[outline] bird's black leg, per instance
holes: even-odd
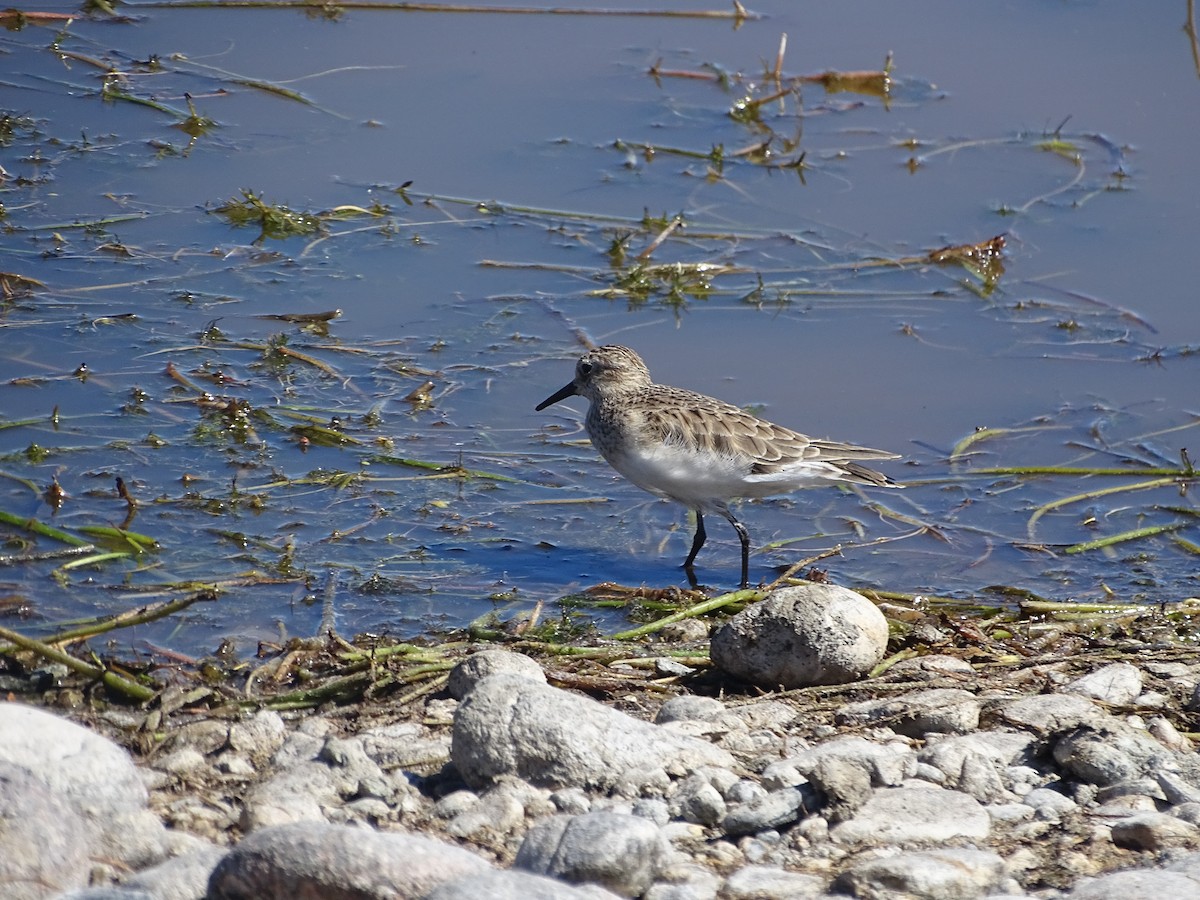
[[[747,529],[726,509],[721,510],[722,514],[731,524],[737,532],[741,546],[741,589],[748,589],[749,538]]]
[[[707,537],[701,512],[696,509],[696,518],[697,526],[692,546],[683,566],[689,577],[689,581],[693,587],[697,586],[693,566],[694,561],[699,551],[703,546]]]

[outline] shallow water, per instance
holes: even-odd
[[[122,524],[128,509],[113,487],[120,475],[140,502],[130,528],[158,539],[159,551],[64,571],[59,561],[8,566],[4,588],[29,631],[178,595],[190,581],[222,582],[222,597],[138,630],[132,639],[193,654],[317,631],[324,611],[345,634],[368,629],[406,636],[461,626],[486,613],[575,617],[559,600],[600,581],[679,586],[691,531],[683,511],[618,480],[581,438],[578,401],[535,414],[532,406],[568,379],[581,335],[638,348],[659,380],[714,394],[804,431],[903,453],[888,470],[907,490],[859,496],[826,489],[743,506],[755,579],[841,542],[846,554],[820,564],[841,584],[1005,602],[996,585],[1059,599],[1176,600],[1197,593],[1197,556],[1173,537],[1200,544],[1194,498],[1174,484],[1069,502],[1030,521],[1039,506],[1137,479],[979,475],[985,465],[1174,466],[1195,435],[1200,334],[1189,267],[1198,217],[1194,111],[1200,77],[1183,24],[1186,6],[1027,2],[974,7],[942,2],[754,5],[758,20],[413,13],[349,10],[333,21],[292,11],[122,7],[133,19],[26,28],[3,36],[3,107],[20,122],[1,151],[5,270],[45,285],[4,305],[0,397],[2,428],[0,510],[65,527]],[[300,211],[387,205],[386,217],[330,220],[323,236],[261,241],[212,212],[245,189]],[[733,266],[702,290],[671,298],[662,285],[640,301],[607,294],[657,232],[639,220],[683,213],[687,227],[654,250],[651,262]],[[815,83],[761,107],[759,123],[737,123],[728,112],[741,96],[764,97],[782,32],[788,33],[784,76],[894,67],[890,96],[827,92]],[[927,251],[1005,234],[1005,272],[993,289],[963,268],[929,265]],[[713,589],[737,582],[737,541],[718,519],[698,566]],[[217,126],[191,140],[171,113],[99,94],[103,72],[89,60],[113,67],[112,90],[187,113],[185,94]],[[1177,525],[1170,533],[1067,555],[1064,548],[1147,525]],[[348,442],[326,448],[290,430],[305,416],[344,432]],[[804,169],[756,165],[734,154],[769,138],[778,162],[803,158]],[[326,336],[268,316],[337,309]],[[503,480],[404,467],[378,454],[499,474]],[[950,450],[980,426],[1006,431],[951,461]],[[11,552],[51,550],[56,543],[12,530]],[[55,478],[69,497],[55,514],[42,494]],[[427,379],[434,382],[431,407],[402,400]],[[626,269],[613,269],[608,249],[627,235]],[[623,613],[594,613],[602,630],[619,628]],[[704,154],[723,146],[724,166],[673,150]],[[281,335],[303,358],[270,351]],[[727,84],[668,72],[721,73]]]

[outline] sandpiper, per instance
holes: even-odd
[[[730,499],[766,497],[820,484],[843,483],[880,487],[900,487],[890,477],[860,464],[860,460],[894,459],[898,454],[837,442],[815,439],[764,420],[723,401],[691,391],[654,383],[642,358],[628,346],[610,345],[590,350],[577,361],[574,379],[536,406],[538,411],[576,394],[590,401],[584,424],[592,444],[615,470],[644,490],[677,501],[695,511],[697,527],[691,548],[683,566],[692,584],[696,583],[693,564],[706,539],[703,513],[717,511],[733,525],[741,544],[741,588],[748,587],[749,535],[727,506]]]

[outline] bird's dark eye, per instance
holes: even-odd
[[[580,361],[578,368],[578,372],[580,376],[585,377],[589,375],[593,369],[593,364],[588,362]]]

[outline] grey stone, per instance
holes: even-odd
[[[850,818],[831,829],[831,839],[844,844],[867,844],[937,842],[959,837],[981,839],[988,836],[992,822],[984,807],[972,798],[960,792],[929,786],[904,786],[876,790],[869,800]]]
[[[127,752],[110,741],[66,720],[44,711],[14,703],[0,703],[0,760],[27,768],[44,781],[54,793],[64,799],[99,826],[114,812],[144,809],[149,796],[137,770]]]
[[[204,900],[209,880],[214,869],[227,853],[226,849],[210,845],[170,859],[135,874],[122,884],[122,889],[143,891],[158,900]]]
[[[950,677],[958,680],[973,679],[976,673],[971,664],[961,658],[940,654],[930,654],[897,661],[889,670],[890,676],[903,675],[914,680],[930,680]]]
[[[956,782],[960,777],[967,759],[973,757],[981,757],[998,766],[1006,767],[1026,759],[1032,755],[1033,738],[1029,735],[1010,732],[977,732],[972,734],[931,736],[926,745],[917,756],[920,761],[931,764],[944,772],[951,782]]]
[[[305,822],[268,828],[249,834],[219,862],[210,879],[206,900],[301,900],[308,897],[335,900],[414,900],[423,896],[442,883],[488,869],[486,862],[465,850],[420,836],[394,832],[382,833],[369,828]]]
[[[1147,723],[1147,732],[1169,750],[1185,754],[1193,752],[1194,748],[1191,741],[1177,730],[1171,721],[1163,716],[1154,716]]]
[[[392,771],[404,771],[440,766],[450,759],[450,739],[448,734],[436,732],[420,724],[411,722],[401,722],[369,729],[357,736],[365,753],[379,767]]]
[[[1049,694],[1022,698],[1000,704],[995,711],[997,716],[1008,724],[1031,731],[1044,737],[1079,727],[1085,724],[1096,724],[1110,718],[1093,702],[1081,696],[1058,694]]]
[[[1171,810],[1171,814],[1182,820],[1190,823],[1194,825],[1200,825],[1200,803],[1187,802],[1174,806]]]
[[[1147,774],[1169,762],[1170,752],[1148,735],[1113,720],[1102,728],[1080,727],[1061,737],[1054,746],[1053,754],[1056,761],[1081,780],[1103,786]]]
[[[870,773],[857,763],[844,757],[827,756],[820,759],[809,775],[810,783],[823,795],[830,805],[828,816],[835,821],[844,820],[870,798],[872,790]]]
[[[523,871],[489,870],[444,882],[423,896],[421,900],[606,900],[619,896],[595,885],[573,886],[560,881]]]
[[[3,896],[17,900],[41,900],[53,890],[61,891],[85,886],[88,882],[91,844],[88,838],[88,824],[72,805],[52,791],[36,774],[22,766],[0,761],[0,883],[3,887]],[[0,744],[8,737],[0,732]]]
[[[956,848],[922,852],[908,852],[856,863],[836,880],[835,886],[863,900],[890,900],[899,896],[918,898],[922,900],[973,900],[1004,881],[1005,867],[1003,859],[993,852],[974,849]]]
[[[319,822],[325,820],[324,807],[334,807],[341,802],[335,777],[326,764],[310,761],[297,766],[285,769],[273,777],[255,784],[244,797],[241,824],[244,831],[251,832],[298,822]]]
[[[625,782],[636,788],[666,768],[668,774],[683,775],[703,765],[732,768],[735,760],[725,751],[701,740],[641,721],[593,701],[514,675],[493,675],[480,682],[455,712],[451,752],[455,766],[468,786],[480,787],[503,775],[513,775],[540,786],[616,787]]]
[[[449,819],[463,813],[478,804],[479,796],[476,792],[468,790],[458,790],[444,796],[434,805],[433,813],[441,818]]]
[[[248,719],[233,723],[228,729],[228,742],[230,749],[237,751],[260,763],[273,755],[283,744],[287,736],[287,728],[279,714],[271,710],[260,710]]]
[[[1176,817],[1164,813],[1148,812],[1113,823],[1111,833],[1114,845],[1128,849],[1158,851],[1171,847],[1194,847],[1200,844],[1200,828]]]
[[[723,796],[729,804],[741,804],[755,802],[766,796],[768,791],[762,784],[746,779],[740,779],[724,791]],[[804,779],[797,779],[797,783],[806,783]]]
[[[457,813],[446,825],[446,832],[455,838],[471,838],[483,843],[497,841],[504,836],[511,834],[524,824],[525,810],[520,790],[512,783],[502,782],[482,795],[469,807]]]
[[[970,754],[964,758],[962,767],[956,778],[950,780],[950,785],[984,803],[994,802],[1012,795],[1007,792],[1000,774],[992,760],[980,754]]]
[[[713,663],[736,677],[767,688],[794,688],[808,685],[842,683],[864,676],[884,657],[888,635],[887,621],[875,605],[858,593],[833,585],[807,584],[780,589],[729,619],[712,637],[710,652]]]
[[[669,846],[656,825],[648,820],[634,816],[605,812],[595,812],[576,816],[555,816],[537,823],[528,832],[513,863],[513,867],[575,883],[588,882],[596,883],[625,896],[638,896],[648,889],[669,854]]]
[[[649,820],[661,828],[669,823],[671,818],[669,806],[665,800],[658,798],[643,798],[635,800],[630,810],[631,815]]]
[[[849,704],[838,710],[835,721],[843,725],[886,725],[899,734],[914,737],[921,737],[929,733],[964,733],[972,731],[978,727],[981,706],[974,694],[966,690],[942,688],[916,691],[898,696]]]
[[[904,743],[877,744],[857,736],[837,738],[802,751],[795,755],[768,765],[762,772],[763,785],[769,789],[796,785],[805,781],[823,759],[834,757],[844,759],[860,767],[870,775],[872,784],[892,786],[897,785],[914,774],[918,756]]]
[[[732,836],[752,834],[787,825],[799,819],[804,812],[811,812],[819,807],[819,799],[811,786],[806,784],[800,787],[788,788],[773,791],[758,799],[734,806],[729,810],[721,824],[722,831]]]
[[[195,776],[208,769],[208,763],[204,755],[194,748],[187,746],[181,746],[155,760],[155,768],[181,779],[187,779]]]
[[[580,788],[568,787],[552,792],[549,800],[559,812],[570,814],[578,814],[590,811],[592,803],[587,793]]]
[[[1113,706],[1126,706],[1132,704],[1143,690],[1143,679],[1140,670],[1131,664],[1118,662],[1106,665],[1069,683],[1061,689],[1065,693],[1078,694]]]
[[[683,694],[669,699],[661,706],[655,718],[655,724],[666,724],[671,722],[692,720],[711,721],[725,713],[725,705],[713,698],[690,694]]]
[[[722,819],[727,811],[725,799],[715,786],[706,778],[693,774],[680,783],[670,800],[669,808],[671,817],[690,822],[706,825],[714,825]]]
[[[1165,796],[1156,778],[1146,775],[1136,775],[1126,780],[1098,787],[1096,791],[1095,800],[1100,803],[1107,803],[1119,798],[1139,796],[1153,800],[1152,807],[1156,806],[1158,800],[1165,800]]]
[[[1101,876],[1081,879],[1067,895],[1066,900],[1133,900],[1143,898],[1168,898],[1172,900],[1200,900],[1200,882],[1181,873],[1141,869],[1118,872]]]
[[[1038,788],[1028,792],[1022,799],[1023,803],[1036,811],[1041,819],[1055,819],[1075,811],[1078,807],[1075,801],[1058,791],[1048,788]]]
[[[720,893],[722,900],[814,900],[823,894],[826,882],[817,876],[787,871],[779,867],[764,865],[749,865],[738,870],[727,879]]]
[[[642,900],[717,900],[722,881],[720,877],[702,866],[692,863],[670,866],[664,874],[664,879],[656,883],[643,895]]]
[[[1185,803],[1200,803],[1200,789],[1172,772],[1158,771],[1153,774],[1167,801],[1173,805]]]
[[[1166,870],[1186,875],[1200,881],[1200,852],[1194,852],[1176,859],[1166,866]]]
[[[1013,803],[991,804],[986,806],[986,810],[994,823],[1000,823],[1009,825],[1029,820],[1034,817],[1035,810],[1024,803],[1018,802]]]
[[[528,678],[538,683],[545,684],[546,680],[544,671],[534,659],[525,655],[495,648],[477,651],[456,664],[450,673],[447,688],[452,697],[462,700],[476,684],[484,678],[496,674],[512,674]]]

